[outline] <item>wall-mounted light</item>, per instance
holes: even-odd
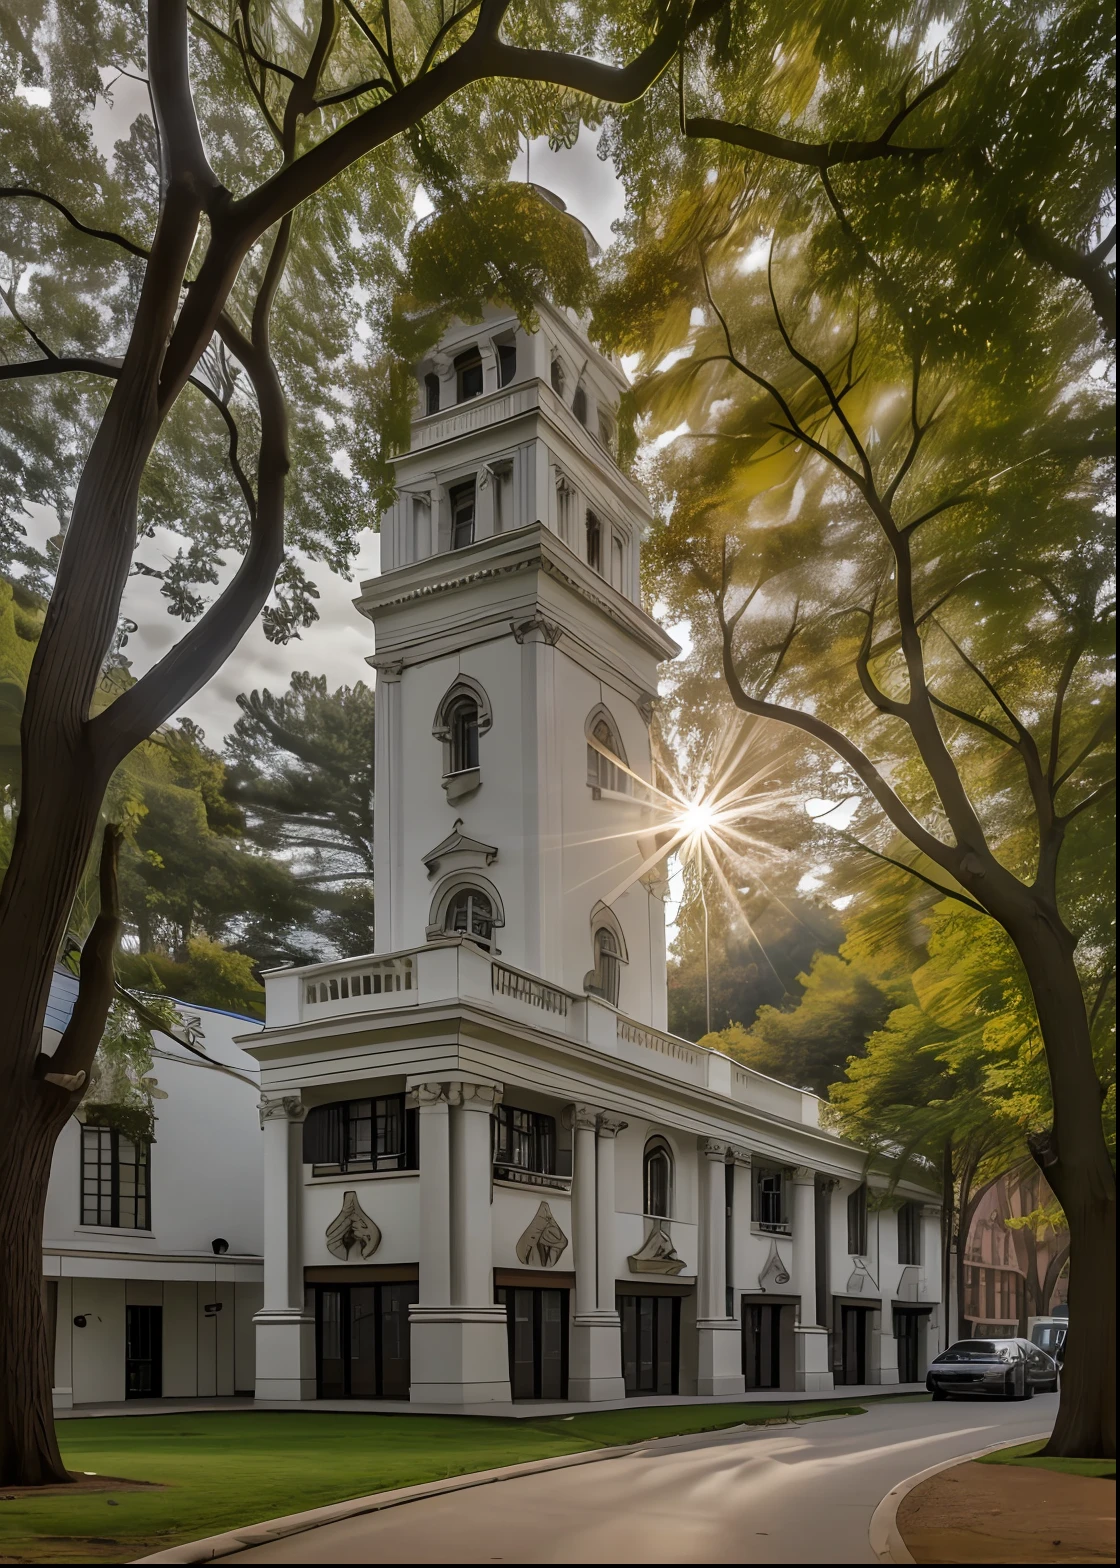
[[[214,1317],[221,1312],[223,1303],[218,1302],[213,1303],[208,1303],[204,1304],[204,1314],[208,1317]]]
[[[74,1326],[78,1328],[83,1328],[87,1326],[87,1316],[83,1314],[78,1314],[73,1319]]]
[[[229,1244],[226,1239],[219,1237],[212,1240],[211,1245],[213,1253],[219,1256],[228,1253],[229,1249]]]

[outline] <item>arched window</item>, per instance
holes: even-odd
[[[443,786],[451,803],[471,793],[480,785],[480,754],[479,737],[490,729],[493,719],[490,702],[483,687],[468,675],[460,674],[441,698],[433,722],[432,733],[442,744],[442,770]]]
[[[586,389],[580,385],[575,388],[572,406],[573,413],[580,423],[586,426],[588,415],[588,402]]]
[[[449,934],[467,935],[488,950],[492,945],[495,920],[493,905],[488,895],[479,888],[467,886],[456,890],[448,902],[444,919],[444,930]]]
[[[451,522],[450,531],[450,548],[454,550],[469,546],[474,542],[476,501],[475,494],[475,480],[471,480],[452,489],[449,494]]]
[[[563,397],[564,387],[564,372],[562,363],[558,357],[552,357],[550,371],[550,380],[553,391],[559,396]]]
[[[630,793],[631,780],[623,765],[627,760],[616,727],[605,709],[601,708],[591,715],[587,730],[587,783],[595,790],[608,790],[618,793]]]
[[[454,774],[479,768],[479,712],[477,703],[472,696],[465,693],[456,697],[448,711],[446,721],[449,736],[450,764],[449,773]]]
[[[614,1006],[618,1006],[621,957],[617,940],[613,931],[607,927],[600,927],[595,931],[593,941],[595,981],[590,989]]]
[[[671,1151],[663,1138],[650,1139],[644,1151],[643,1173],[644,1212],[646,1216],[667,1219],[671,1217],[673,1190],[673,1161]]]
[[[440,406],[440,383],[438,375],[429,372],[424,378],[425,402],[425,413],[429,416],[439,412]]]

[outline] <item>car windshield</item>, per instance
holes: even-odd
[[[1017,1346],[1015,1340],[970,1340],[957,1342],[935,1359],[940,1362],[1007,1360],[1017,1354]]]
[[[1056,1324],[1036,1325],[1032,1336],[1034,1344],[1048,1353],[1053,1353],[1064,1339],[1066,1331],[1064,1326],[1060,1326]]]

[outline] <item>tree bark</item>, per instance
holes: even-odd
[[[1044,1453],[1060,1457],[1115,1458],[1116,1416],[1115,1179],[1101,1123],[1102,1087],[1096,1071],[1082,987],[1073,958],[1074,938],[1052,922],[1038,918],[1025,930],[1011,931],[1030,982],[1050,1070],[1053,1105],[1052,1128],[1029,1139],[1033,1156],[1065,1211],[1070,1237],[1070,1319],[1058,1418]]]

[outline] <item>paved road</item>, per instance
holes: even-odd
[[[867,1533],[874,1509],[894,1484],[943,1459],[1046,1430],[1056,1416],[1057,1395],[1041,1395],[1028,1403],[906,1403],[870,1406],[866,1414],[783,1428],[661,1440],[627,1452],[624,1457],[504,1481],[345,1520],[238,1553],[227,1561],[273,1563],[873,1563]]]

